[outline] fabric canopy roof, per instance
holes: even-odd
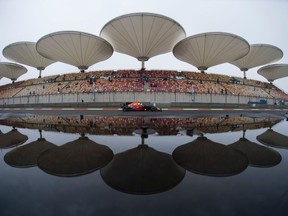
[[[15,63],[1,62],[0,63],[0,77],[5,77],[11,79],[12,81],[16,81],[18,78],[19,77],[27,72],[27,69],[23,66]]]
[[[17,42],[6,46],[3,50],[3,54],[6,58],[16,62],[37,68],[39,70],[43,70],[49,65],[55,62],[55,61],[45,58],[38,53],[36,49],[36,43],[32,42]]]
[[[283,78],[288,76],[288,64],[275,64],[266,66],[260,68],[257,72],[259,74],[266,78],[269,82],[272,82],[277,79]]]
[[[99,35],[111,43],[115,51],[125,54],[129,55],[136,58],[140,61],[146,61],[150,58],[158,55],[166,53],[171,52],[175,44],[179,41],[183,39],[186,35],[185,31],[181,25],[172,19],[162,15],[150,13],[133,13],[118,17],[112,20],[105,25]]]
[[[78,67],[79,69],[83,71],[89,67],[94,64],[105,60],[111,57],[113,53],[113,48],[108,42],[101,38],[97,36],[90,34],[82,32],[74,31],[62,31],[49,34],[40,38],[36,44],[36,48],[39,53],[46,58],[65,63]]]
[[[243,72],[247,71],[252,68],[263,65],[271,63],[279,60],[283,57],[283,53],[282,50],[277,47],[271,45],[265,44],[252,44],[254,45],[250,45],[250,50],[248,54],[242,58],[232,62],[229,62],[239,68]],[[244,78],[247,76],[244,72]]]
[[[175,45],[173,52],[174,56],[180,60],[188,63],[198,68],[199,70],[204,71],[213,66],[224,63],[234,61],[238,59],[243,57],[248,54],[250,47],[249,43],[244,39],[236,35],[228,33],[220,32],[212,32],[208,33],[203,33],[188,37],[184,39]]]
[[[43,70],[49,65],[55,62],[55,61],[45,58],[38,53],[36,49],[36,43],[34,42],[17,42],[6,46],[3,50],[3,54],[6,58],[16,62],[30,66],[35,68],[40,71],[39,77],[41,77],[41,71]]]

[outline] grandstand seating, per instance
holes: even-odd
[[[34,95],[39,95],[77,93],[87,93],[91,92],[95,89],[96,92],[140,92],[144,91],[157,92],[175,92],[184,93],[207,94],[220,94],[252,96],[270,98],[279,98],[288,99],[288,95],[270,83],[236,77],[231,77],[224,75],[201,73],[197,72],[179,71],[153,70],[105,70],[101,71],[94,71],[83,73],[70,73],[62,75],[57,75],[35,79],[28,80],[0,86],[0,98],[7,98]],[[91,81],[92,76],[95,79]]]

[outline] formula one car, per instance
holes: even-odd
[[[162,109],[158,107],[154,104],[149,103],[147,104],[143,104],[139,102],[127,102],[123,104],[122,103],[121,107],[124,112],[129,111],[162,111]]]

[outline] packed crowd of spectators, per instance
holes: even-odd
[[[144,91],[151,92],[175,92],[184,93],[207,94],[226,94],[252,96],[256,96],[270,98],[279,98],[288,99],[287,94],[277,88],[272,84],[264,82],[223,75],[194,72],[180,71],[156,70],[108,70],[104,71],[94,71],[83,73],[71,73],[28,80],[5,85],[0,87],[0,98],[7,98],[23,96],[36,95],[61,94],[74,93],[105,92],[140,92]]]

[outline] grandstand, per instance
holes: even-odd
[[[236,77],[231,77],[224,75],[211,74],[195,72],[181,71],[155,70],[120,70],[118,71],[109,70],[105,71],[94,71],[83,73],[72,73],[61,75],[26,80],[5,85],[0,87],[0,105],[33,104],[66,103],[79,103],[83,102],[90,103],[104,102],[113,104],[114,103],[118,104],[124,101],[135,101],[165,103],[216,103],[237,104],[260,103],[267,102],[267,104],[287,104],[288,99],[288,95],[272,84],[264,82]]]
[[[48,34],[42,37],[36,42],[17,42],[4,47],[3,54],[6,58],[19,63],[34,67],[39,70],[39,78],[16,82],[17,78],[28,71],[21,64],[0,62],[0,77],[10,78],[14,82],[0,87],[0,106],[30,105],[57,104],[70,104],[82,106],[90,104],[94,105],[98,103],[115,104],[130,101],[151,102],[171,104],[185,104],[190,105],[199,103],[206,104],[237,104],[287,105],[288,95],[272,84],[274,80],[288,76],[288,64],[270,65],[260,68],[258,73],[265,77],[270,83],[247,79],[246,72],[251,68],[265,65],[280,60],[283,56],[282,50],[277,47],[267,44],[250,44],[243,38],[234,34],[223,32],[208,32],[186,37],[185,29],[176,21],[166,16],[150,13],[133,13],[116,17],[104,25],[98,36],[78,31],[61,31]],[[87,71],[90,66],[107,59],[113,55],[114,51],[136,58],[141,64],[141,70],[119,70]],[[177,59],[195,66],[200,72],[168,70],[145,70],[145,62],[157,55],[163,54],[171,52]],[[79,69],[80,73],[71,73],[46,77],[41,77],[41,72],[50,64],[60,62],[75,66]],[[223,75],[205,73],[206,69],[224,63],[229,63],[234,65],[244,72],[244,77],[231,77]]]

